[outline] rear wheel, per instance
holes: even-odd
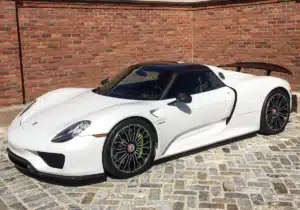
[[[268,135],[272,135],[277,134],[283,131],[285,128],[289,118],[290,112],[290,99],[288,94],[284,90],[280,89],[275,89],[268,95],[264,103],[261,115],[261,118],[260,133]]]
[[[136,118],[132,118],[121,122],[116,126],[112,130],[109,135],[104,146],[103,153],[103,161],[104,167],[107,172],[113,176],[117,178],[128,178],[143,172],[149,169],[152,165],[155,155],[155,147],[156,133],[148,123],[143,120]]]

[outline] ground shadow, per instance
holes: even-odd
[[[41,182],[43,182],[56,185],[66,186],[75,187],[84,186],[88,185],[95,184],[107,181],[107,176],[105,176],[102,178],[97,178],[86,180],[66,180],[62,180],[53,178],[43,177],[37,176],[35,175],[19,169],[17,167],[18,171],[27,176],[35,179]]]

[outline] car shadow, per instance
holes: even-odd
[[[174,155],[155,161],[154,165],[157,165],[180,158],[184,157],[198,153],[208,150],[227,145],[233,143],[237,142],[256,136],[256,133],[251,133],[246,135],[245,135],[220,142],[203,147],[195,149],[185,152]],[[50,178],[46,178],[37,176],[34,175],[18,169],[19,171],[29,177],[37,179],[39,181],[51,184],[65,186],[76,187],[83,186],[100,183],[107,181],[107,177],[110,177],[111,179],[115,179],[114,176],[106,174],[106,176],[100,179],[98,178],[93,179],[76,181],[68,180],[62,180]]]
[[[182,111],[186,113],[187,114],[191,114],[191,110],[189,106],[188,105],[184,103],[178,102],[176,105],[177,108]]]
[[[19,169],[18,167],[17,169],[18,171],[27,176],[35,179],[41,182],[47,183],[50,184],[58,185],[62,186],[77,187],[83,186],[100,183],[107,181],[107,176],[105,176],[102,178],[96,178],[85,180],[79,180],[81,181],[75,180],[63,180],[51,178],[46,177],[48,178],[37,176],[35,175]]]

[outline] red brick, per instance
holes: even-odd
[[[280,75],[291,82],[294,88],[300,85],[299,51],[300,41],[300,36],[295,34],[300,30],[300,24],[293,20],[298,20],[300,13],[300,4],[293,2],[287,3],[278,3],[235,6],[228,8],[217,7],[206,10],[195,11],[194,46],[194,61],[197,62],[217,64],[223,64],[241,60],[246,61],[261,61],[273,63],[287,67],[294,73],[294,77]],[[230,17],[226,17],[227,13],[232,15]],[[230,19],[230,25],[228,25],[228,18]],[[287,5],[289,9],[286,9]]]

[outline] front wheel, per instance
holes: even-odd
[[[280,89],[275,89],[268,95],[265,101],[262,109],[261,118],[260,133],[268,135],[272,135],[277,134],[283,131],[285,128],[289,118],[290,112],[290,98],[289,96],[284,90]]]
[[[103,164],[106,171],[114,177],[119,178],[128,178],[143,172],[147,170],[151,167],[154,160],[155,154],[155,150],[156,134],[153,130],[151,126],[145,121],[137,118],[132,118],[121,122],[114,127],[110,133],[105,143],[103,150]]]

